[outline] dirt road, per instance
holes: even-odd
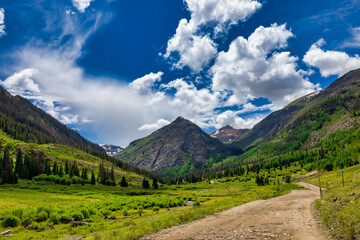
[[[208,216],[202,219],[186,224],[166,229],[156,234],[145,236],[142,240],[178,240],[182,239],[191,240],[219,239],[224,240],[229,239],[284,239],[319,240],[327,239],[319,229],[318,224],[314,218],[313,213],[313,203],[319,196],[319,191],[316,186],[300,183],[304,187],[310,187],[310,190],[299,190],[293,191],[289,194],[271,199],[251,202],[232,208],[223,212]]]

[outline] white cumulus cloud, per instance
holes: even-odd
[[[260,98],[260,97],[267,98],[274,104],[273,109],[279,109],[295,99],[311,92],[319,88],[303,77],[303,72],[297,70],[297,57],[291,56],[289,52],[284,52],[278,51],[287,46],[287,40],[293,36],[291,31],[286,28],[286,24],[282,25],[273,24],[269,27],[260,26],[246,39],[240,36],[232,42],[227,52],[219,52],[215,65],[211,69],[213,76],[213,90],[220,91],[225,90],[234,92],[228,100],[231,105],[237,104],[238,105],[246,104],[249,99]]]
[[[88,8],[93,0],[72,0],[72,4],[81,12],[84,13],[86,8]]]
[[[154,131],[171,123],[170,122],[170,121],[164,119],[160,119],[155,122],[157,123],[149,124],[145,124],[138,128],[139,131]]]
[[[0,8],[0,37],[1,37],[6,34],[5,29],[5,10],[2,8]]]
[[[38,73],[37,69],[32,68],[28,68],[15,73],[11,76],[1,82],[4,87],[11,90],[12,92],[16,93],[21,94],[23,89],[28,90],[28,91],[37,93],[40,92],[39,87],[39,85],[34,82],[33,78],[34,74]]]
[[[257,1],[251,0],[185,0],[189,10],[191,13],[192,22],[193,20],[197,26],[211,22],[215,22],[219,24],[235,24],[239,21],[245,21],[252,15],[260,8],[261,8],[262,4]]]
[[[163,74],[163,72],[160,72],[156,73],[151,73],[144,76],[135,80],[129,84],[130,88],[137,92],[138,94],[143,95],[147,95],[152,92],[152,88],[155,82],[160,81]]]
[[[355,69],[360,68],[360,59],[359,55],[351,56],[344,52],[337,51],[324,50],[320,48],[325,44],[325,39],[321,39],[314,43],[309,49],[304,56],[303,61],[310,66],[318,68],[320,72],[323,77],[327,77],[331,75],[336,75],[340,76],[346,73],[351,70]]]
[[[255,11],[262,6],[259,2],[251,0],[185,0],[186,3],[191,14],[191,18],[189,21],[186,19],[181,19],[178,26],[175,34],[168,42],[166,52],[163,56],[174,61],[174,67],[181,69],[187,65],[193,72],[199,72],[216,56],[217,50],[217,45],[208,33],[204,33],[198,30],[205,24],[213,24],[213,30],[215,35],[220,32],[226,31],[229,26],[235,24],[240,21],[244,21],[252,15]]]
[[[220,128],[227,125],[234,127],[232,128],[240,129],[244,129],[248,128],[248,129],[252,128],[255,124],[262,120],[265,116],[266,115],[260,115],[246,119],[239,117],[235,111],[228,110],[224,112],[217,115],[215,119],[214,126],[219,129]]]

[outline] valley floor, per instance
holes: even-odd
[[[225,239],[295,239],[319,240],[326,239],[325,234],[319,229],[318,223],[315,219],[313,213],[313,205],[315,200],[319,198],[319,190],[316,186],[305,183],[299,183],[302,187],[311,188],[308,190],[293,190],[290,194],[266,200],[260,200],[244,204],[230,209],[223,212],[214,214],[193,222],[164,230],[156,234],[146,236],[141,239],[145,240],[180,239],[186,240]]]

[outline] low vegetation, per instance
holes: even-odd
[[[359,209],[360,203],[360,164],[343,170],[343,175],[340,170],[325,172],[321,175],[321,185],[324,189],[324,198],[316,201],[315,208],[318,212],[319,216],[327,230],[329,230],[332,237],[339,239],[360,239],[360,213]],[[313,177],[307,180],[307,182],[318,185],[318,179]],[[344,177],[344,182],[343,184],[342,177]]]

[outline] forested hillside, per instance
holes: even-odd
[[[70,129],[47,113],[20,96],[13,96],[1,87],[0,88],[0,129],[13,138],[27,142],[42,144],[47,143],[55,143],[78,147],[83,150],[99,154],[105,154],[105,151],[99,146],[87,140],[71,129]]]

